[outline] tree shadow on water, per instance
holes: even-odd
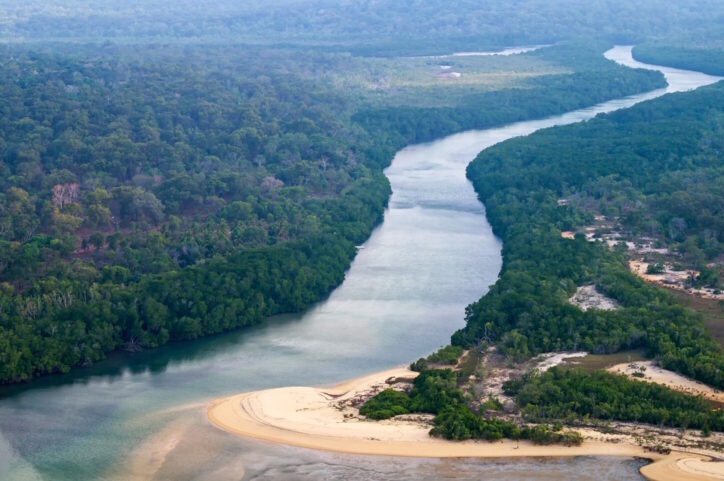
[[[87,384],[100,381],[111,383],[120,379],[125,375],[139,375],[147,373],[153,376],[163,374],[171,366],[191,362],[200,362],[230,351],[239,349],[245,344],[262,335],[271,329],[275,329],[298,322],[304,317],[304,313],[299,314],[285,314],[274,316],[258,325],[204,337],[196,340],[173,342],[158,348],[136,352],[116,351],[109,353],[106,359],[89,366],[74,368],[69,374],[54,374],[46,375],[25,383],[5,385],[0,385],[0,400],[10,398],[32,389],[48,389],[77,384]]]

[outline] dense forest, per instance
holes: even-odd
[[[550,62],[560,62],[576,73],[536,77],[523,86],[471,99],[479,109],[460,118],[454,109],[416,108],[405,112],[415,123],[424,118],[425,128],[397,120],[394,113],[365,106],[354,92],[342,91],[307,74],[328,61],[315,54],[263,49],[224,49],[215,47],[123,48],[108,45],[69,52],[36,51],[6,47],[2,50],[0,144],[0,379],[8,383],[95,362],[114,349],[138,350],[254,324],[273,314],[298,311],[325,296],[341,282],[358,244],[365,240],[381,217],[390,189],[382,170],[397,149],[413,141],[428,139],[454,131],[557,113],[661,86],[662,76],[651,72],[628,70],[600,58],[601,46],[560,46],[535,53]],[[382,130],[364,120],[376,116]]]
[[[636,471],[713,469],[676,461],[682,451],[717,460],[724,445],[724,409],[717,397],[724,385],[724,81],[684,93],[671,94],[588,120],[504,141],[480,152],[465,172],[481,204],[476,204],[460,170],[479,144],[499,138],[497,127],[564,114],[573,123],[604,107],[618,108],[665,92],[668,73],[624,67],[603,56],[612,46],[632,46],[635,60],[724,77],[724,0],[264,0],[2,0],[0,9],[0,479],[25,479],[359,477],[395,477],[401,465],[426,477],[515,470],[529,477],[577,477],[580,466],[613,479]],[[440,470],[437,463],[370,463],[323,455],[277,456],[286,449],[257,445],[227,435],[238,420],[221,412],[198,413],[211,397],[365,375],[451,334],[450,344],[402,369],[364,378],[352,395],[330,397],[331,412],[343,422],[409,424],[415,432],[485,448],[487,440],[517,456],[630,453],[624,462],[512,463],[483,467],[477,462]],[[373,449],[412,452],[401,431]],[[385,172],[402,187],[422,178],[422,190],[394,193]],[[410,147],[385,171],[399,149],[458,133],[444,142]],[[527,125],[512,125],[504,134],[529,132]],[[450,182],[440,188],[438,166]],[[664,462],[645,469],[645,457]],[[373,234],[385,217],[393,222]],[[354,439],[338,449],[356,449]]]
[[[108,55],[90,59],[32,54],[5,56],[0,88],[4,99],[0,143],[2,179],[0,244],[2,379],[15,380],[98,360],[108,351],[123,346],[129,349],[158,346],[172,339],[186,339],[255,323],[272,314],[298,310],[319,299],[340,283],[358,244],[380,219],[390,188],[375,159],[362,152],[372,147],[364,133],[338,120],[343,103],[331,92],[265,69],[261,58],[253,65],[250,54],[215,65],[203,58],[203,66],[170,60],[147,64],[147,58]]]
[[[715,0],[698,0],[680,3],[663,0],[609,0],[594,2],[583,0],[516,0],[504,2],[496,0],[464,0],[452,3],[439,0],[419,0],[408,2],[392,0],[274,0],[262,3],[214,0],[201,3],[189,0],[128,0],[121,3],[110,0],[88,2],[81,0],[7,0],[0,5],[0,38],[9,41],[32,41],[49,40],[143,42],[234,42],[317,46],[326,50],[336,49],[365,54],[386,55],[440,53],[456,49],[468,50],[516,45],[549,44],[574,38],[600,38],[612,42],[634,44],[648,37],[698,37],[693,40],[707,40],[721,33],[722,3]]]
[[[688,70],[698,71],[717,76],[724,76],[724,48],[713,48],[709,45],[705,47],[644,43],[633,47],[633,54],[636,59],[646,63],[671,66],[677,68]]]
[[[590,242],[581,234],[570,240],[561,237],[561,230],[572,230],[591,221],[592,213],[560,199],[586,199],[599,210],[618,218],[628,229],[652,232],[693,261],[703,264],[721,255],[724,245],[722,170],[721,157],[724,110],[724,82],[692,92],[670,95],[582,123],[538,132],[528,137],[508,141],[483,151],[468,168],[468,174],[486,207],[489,220],[504,242],[502,275],[487,295],[467,308],[467,326],[453,336],[453,344],[468,345],[484,340],[497,342],[511,359],[525,359],[543,352],[569,350],[609,353],[631,348],[644,348],[648,357],[656,358],[662,366],[724,389],[724,351],[706,332],[700,318],[677,303],[664,291],[648,285],[628,271],[625,245],[610,250],[604,243]],[[608,311],[593,309],[584,311],[567,302],[578,286],[594,283],[598,291],[618,301],[620,308]]]

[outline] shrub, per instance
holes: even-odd
[[[366,417],[377,420],[388,419],[395,416],[409,413],[410,398],[407,394],[390,389],[386,389],[366,402],[360,409],[360,413]]]

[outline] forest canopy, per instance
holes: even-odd
[[[723,4],[715,0],[676,2],[664,0],[608,0],[597,2],[582,0],[447,1],[437,0],[411,1],[381,0],[275,0],[266,2],[222,0],[199,2],[188,0],[127,0],[123,2],[104,0],[89,2],[81,0],[9,0],[0,4],[0,39],[7,42],[74,41],[78,42],[111,40],[123,43],[178,42],[228,43],[235,42],[315,47],[350,51],[367,55],[432,54],[460,50],[495,48],[508,46],[548,44],[570,39],[597,38],[616,43],[635,44],[649,38],[682,38],[688,41],[709,41],[721,37]]]
[[[315,79],[306,73],[336,60],[324,56],[264,48],[172,47],[125,48],[109,46],[54,50],[7,47],[2,49],[0,79],[0,200],[0,380],[12,382],[95,362],[114,349],[138,350],[254,324],[273,314],[299,311],[326,295],[341,282],[356,250],[379,221],[391,190],[382,171],[398,148],[456,131],[552,114],[655,88],[663,83],[660,74],[623,68],[601,58],[602,45],[568,45],[541,50],[532,55],[575,72],[534,77],[525,85],[471,97],[475,109],[413,107],[397,112],[365,104],[355,93]]]
[[[628,270],[626,246],[609,249],[605,243],[590,242],[583,236],[565,240],[560,233],[589,223],[594,215],[580,205],[592,205],[606,214],[618,217],[627,229],[652,232],[694,262],[704,264],[724,252],[723,175],[721,159],[722,119],[724,115],[724,81],[692,92],[669,95],[575,125],[544,130],[525,138],[510,140],[482,152],[468,167],[468,174],[486,208],[487,215],[495,231],[504,240],[503,267],[499,280],[484,297],[467,308],[467,326],[453,336],[453,344],[469,345],[485,339],[497,342],[511,359],[526,359],[545,351],[584,350],[595,353],[610,353],[632,348],[642,348],[665,367],[719,388],[724,388],[724,351],[707,333],[698,315],[680,305],[661,289],[646,284]],[[620,304],[617,310],[580,309],[567,301],[580,285],[591,285]],[[558,202],[562,199],[583,199],[579,202]]]

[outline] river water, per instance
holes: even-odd
[[[483,149],[501,141],[548,127],[578,122],[671,92],[686,90],[714,82],[719,79],[697,73],[643,65],[631,59],[631,47],[615,47],[605,56],[625,65],[660,70],[666,75],[669,87],[542,120],[522,122],[500,128],[460,133],[431,143],[407,147],[399,152],[386,172],[394,190],[383,222],[359,251],[342,285],[325,300],[301,315],[281,316],[259,327],[134,355],[115,354],[109,360],[65,376],[46,377],[28,386],[3,387],[0,391],[0,480],[184,479],[215,480],[451,479],[522,480],[640,480],[641,460],[598,458],[538,460],[439,460],[351,456],[318,452],[237,438],[211,427],[205,419],[205,405],[209,400],[238,392],[287,385],[323,385],[407,363],[447,343],[451,333],[463,325],[464,306],[477,299],[495,282],[501,265],[500,246],[485,218],[485,213],[465,175],[465,166]]]

